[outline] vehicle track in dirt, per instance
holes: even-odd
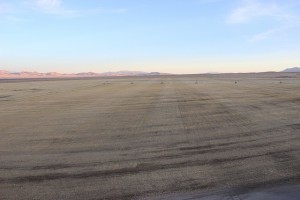
[[[276,86],[272,78],[260,79],[246,78],[236,84],[229,78],[217,78],[198,77],[195,85],[195,76],[173,76],[160,78],[143,77],[134,79],[134,84],[130,84],[130,78],[114,80],[78,80],[35,82],[6,83],[1,85],[0,97],[6,101],[1,101],[0,116],[1,139],[0,144],[0,198],[6,199],[136,199],[173,193],[194,192],[203,192],[225,188],[240,188],[232,191],[231,196],[236,196],[242,189],[248,189],[277,184],[299,183],[300,171],[300,111],[299,80],[286,81],[284,85]],[[31,89],[37,85],[43,90],[32,92]]]

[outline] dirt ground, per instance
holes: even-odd
[[[175,195],[180,193],[205,192],[230,188],[239,188],[239,191],[279,184],[300,184],[300,74],[292,73],[269,73],[265,74],[198,75],[149,77],[83,79],[79,80],[34,80],[30,81],[10,80],[0,80],[0,199],[43,199],[47,200],[58,199],[149,199],[167,195]]]

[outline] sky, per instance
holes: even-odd
[[[223,72],[249,72],[278,71],[291,67],[300,67],[300,0],[294,0],[130,0],[0,0],[0,69],[12,71],[27,71],[73,73],[93,71],[98,73],[110,71],[129,70],[151,72],[157,71],[177,74]]]

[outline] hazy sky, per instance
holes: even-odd
[[[0,0],[0,68],[12,71],[37,71],[42,72],[55,71],[67,73],[89,71],[99,72],[125,70],[155,71],[175,73],[232,72],[240,72],[280,70],[284,68],[300,66],[300,0],[294,0],[84,0]]]

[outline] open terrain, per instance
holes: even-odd
[[[177,76],[102,78],[75,80],[0,80],[0,199],[153,199],[182,197],[186,194],[210,194],[216,191],[231,191],[227,194],[234,199],[242,199],[242,193],[250,190],[277,185],[300,185],[300,75],[296,73],[267,73],[262,74],[193,75]]]

